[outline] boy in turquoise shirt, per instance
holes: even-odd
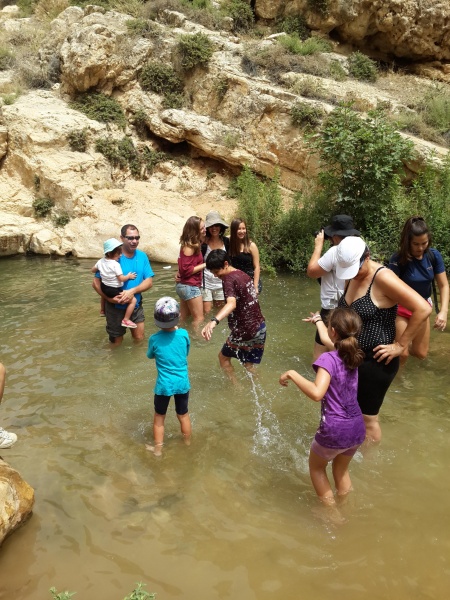
[[[156,302],[154,316],[156,326],[160,328],[160,331],[150,336],[148,346],[147,357],[156,361],[157,376],[154,391],[154,406],[155,410],[153,426],[154,445],[146,444],[146,448],[151,451],[157,456],[161,456],[164,437],[164,427],[165,417],[171,396],[174,395],[176,414],[181,426],[181,431],[186,443],[189,443],[191,434],[191,424],[188,409],[189,392],[190,387],[187,358],[190,347],[190,341],[187,330],[177,328],[180,312],[178,301],[170,297],[163,297]]]

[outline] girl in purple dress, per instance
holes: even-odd
[[[338,497],[347,494],[352,488],[348,467],[350,462],[356,451],[365,439],[365,426],[362,414],[357,401],[358,367],[363,362],[364,354],[358,345],[357,338],[362,325],[360,317],[351,309],[337,308],[329,314],[328,335],[336,350],[321,354],[312,366],[316,372],[316,378],[314,382],[308,380],[292,369],[280,376],[280,385],[287,386],[290,379],[313,401],[321,402],[321,421],[311,446],[309,458],[309,467],[312,483],[319,498],[325,505],[335,505],[335,498],[326,471],[327,465],[331,460],[333,477]],[[321,321],[320,315],[315,315],[314,320]]]

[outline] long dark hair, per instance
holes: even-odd
[[[358,367],[364,361],[364,353],[360,348],[357,339],[362,327],[362,322],[360,317],[353,309],[345,308],[336,308],[329,314],[328,323],[335,331],[338,338],[334,344],[339,356],[347,367],[352,370]]]
[[[424,219],[420,216],[411,216],[406,222],[401,233],[398,263],[405,266],[412,257],[411,252],[411,242],[413,237],[420,236],[426,234],[428,237],[428,249],[431,245],[431,233]]]
[[[245,223],[245,221],[239,218],[235,218],[231,223],[230,228],[230,242],[229,255],[232,257],[240,255],[240,247],[241,241],[237,236],[237,232],[239,227],[241,223]],[[243,251],[249,254],[251,241],[247,229],[243,242],[244,247]]]

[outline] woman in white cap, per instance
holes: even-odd
[[[224,250],[228,253],[229,249],[229,241],[228,237],[224,236],[225,231],[229,226],[221,217],[217,211],[213,210],[207,214],[205,223],[206,229],[206,241],[202,245],[202,251],[204,262],[210,252],[217,249]],[[223,289],[222,280],[214,276],[206,267],[203,272],[202,294],[204,315],[208,314],[211,310],[213,306],[218,309],[224,305],[225,301]]]
[[[358,400],[366,426],[366,440],[377,443],[382,439],[378,415],[386,393],[399,368],[399,357],[407,347],[431,312],[431,307],[423,298],[404,283],[391,271],[370,258],[370,253],[364,241],[357,237],[347,237],[338,245],[336,272],[338,277],[348,281],[338,306],[353,308],[362,319],[363,326],[357,341],[365,354],[364,362],[358,369]],[[397,304],[404,306],[411,312],[411,317],[401,337],[395,342]],[[325,327],[318,314],[310,319],[317,324],[322,341],[327,344]]]

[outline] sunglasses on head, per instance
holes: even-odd
[[[124,236],[127,240],[131,241],[136,240],[136,241],[140,240],[140,236],[139,235],[137,236]]]

